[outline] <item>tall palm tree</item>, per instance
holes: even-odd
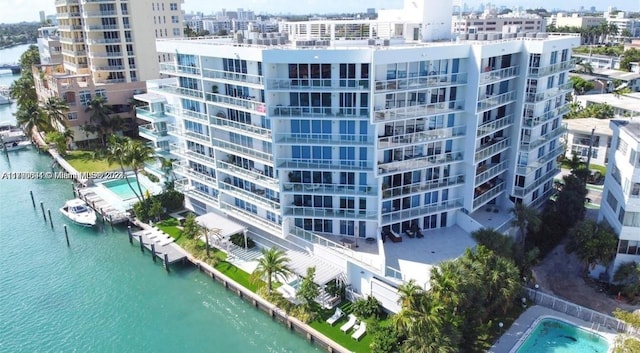
[[[32,103],[37,102],[37,96],[33,80],[31,72],[24,74],[17,80],[12,83],[9,88],[9,93],[11,98],[16,100],[19,109],[24,109],[28,105]]]
[[[104,159],[111,165],[118,165],[123,175],[126,173],[125,166],[129,166],[129,163],[126,158],[128,139],[114,135],[111,135],[105,148],[99,149],[93,154],[92,159]],[[138,200],[142,202],[142,193],[138,193],[139,191],[135,189],[128,178],[124,179]]]
[[[110,115],[113,111],[107,104],[107,99],[103,96],[95,96],[89,103],[84,112],[91,112],[89,120],[94,127],[96,132],[100,135],[99,137],[103,146],[105,145],[105,136],[109,129],[109,123]]]
[[[50,129],[50,125],[43,112],[35,101],[27,104],[16,112],[16,119],[17,123],[21,124],[28,135],[31,135],[34,129],[45,131]]]
[[[155,158],[155,151],[148,145],[136,140],[127,139],[127,143],[125,147],[124,162],[131,167],[134,173],[138,187],[141,196],[140,201],[144,200],[144,196],[139,179],[139,172],[144,169],[145,163],[153,161]]]
[[[538,210],[523,204],[524,203],[517,203],[510,211],[515,217],[513,221],[512,220],[512,225],[518,227],[519,230],[520,240],[523,249],[525,249],[525,244],[527,232],[528,227],[534,231],[537,231],[541,224],[541,219]]]
[[[272,278],[279,278],[283,280],[293,273],[288,266],[289,260],[284,251],[276,248],[262,249],[262,256],[258,261],[258,265],[252,274],[252,280],[255,281],[262,279],[266,280],[268,291],[271,294],[272,286]]]
[[[575,64],[579,67],[577,71],[579,73],[593,74],[593,67],[591,63],[584,60],[582,60]]]
[[[48,98],[43,107],[43,112],[47,115],[51,125],[59,130],[68,126],[68,120],[66,114],[69,109],[67,103],[58,97],[53,96]]]
[[[417,283],[413,279],[408,282],[398,287],[398,291],[399,297],[398,302],[403,308],[410,309],[415,308],[417,303],[418,297],[422,292],[422,288],[416,284]]]

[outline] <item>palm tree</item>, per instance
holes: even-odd
[[[50,125],[60,130],[63,128],[68,126],[68,120],[66,114],[69,109],[67,104],[61,99],[57,97],[53,96],[48,98],[43,107],[44,112],[48,117]]]
[[[24,109],[28,105],[32,103],[37,102],[37,96],[33,80],[31,72],[24,74],[17,80],[12,83],[9,88],[9,93],[11,98],[16,100],[19,109]]]
[[[126,173],[125,166],[129,166],[129,163],[126,158],[128,139],[119,136],[111,135],[108,140],[106,148],[100,149],[93,153],[92,159],[104,159],[111,165],[115,164],[119,165],[123,175]],[[142,202],[142,193],[138,194],[138,190],[136,190],[130,182],[128,178],[124,178],[130,188],[133,192],[138,200]]]
[[[112,113],[112,109],[107,105],[107,101],[106,97],[102,96],[95,96],[89,103],[84,112],[91,112],[90,119],[91,125],[93,125],[95,130],[99,135],[101,142],[104,147],[105,144],[105,135],[108,131],[110,114]]]
[[[520,241],[522,245],[522,249],[525,249],[525,244],[528,227],[529,228],[534,231],[538,230],[541,224],[541,219],[538,210],[534,208],[527,206],[522,203],[517,203],[510,211],[516,218],[512,221],[512,225],[518,227],[520,236]]]
[[[139,141],[128,139],[126,144],[123,158],[125,163],[131,167],[134,173],[138,187],[141,196],[140,201],[143,201],[144,196],[139,179],[139,172],[144,169],[145,163],[153,161],[155,158],[155,151],[148,145]]]
[[[581,60],[576,65],[580,68],[577,70],[575,70],[579,73],[593,74],[593,67],[591,63],[583,60]]]
[[[410,309],[415,308],[418,297],[421,293],[423,289],[415,283],[413,279],[408,282],[398,287],[398,291],[399,297],[398,302],[403,308]]]
[[[252,274],[252,279],[254,282],[260,279],[265,279],[267,283],[268,292],[271,293],[272,287],[272,278],[277,278],[285,279],[293,273],[288,266],[289,260],[284,251],[276,248],[262,249],[262,256],[258,261],[258,265]]]
[[[28,135],[32,134],[34,128],[44,131],[50,129],[50,125],[43,112],[36,102],[31,102],[16,112],[16,119],[17,123],[21,124]]]

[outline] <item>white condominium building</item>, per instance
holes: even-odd
[[[145,80],[159,78],[159,62],[172,59],[172,53],[158,55],[155,49],[155,38],[170,38],[182,36],[182,16],[180,0],[56,0],[56,13],[58,20],[58,35],[63,59],[62,64],[56,63],[44,64],[38,68],[39,73],[34,76],[39,100],[44,101],[51,96],[57,96],[66,101],[70,108],[68,115],[70,126],[75,132],[74,136],[75,142],[96,138],[93,134],[85,133],[81,128],[88,120],[90,114],[85,111],[88,103],[94,96],[107,96],[107,102],[122,116],[129,112],[128,104],[133,95],[145,89]]]
[[[377,21],[358,20],[283,23],[288,32],[253,40],[239,39],[159,40],[156,47],[159,53],[175,53],[175,61],[161,65],[161,72],[172,78],[148,82],[148,94],[136,96],[150,105],[138,110],[138,117],[147,120],[158,130],[168,129],[170,138],[147,135],[159,148],[178,156],[175,171],[181,178],[177,186],[185,193],[188,205],[199,212],[220,211],[282,238],[303,238],[317,244],[378,244],[375,250],[347,252],[358,260],[348,258],[342,264],[354,289],[368,292],[368,284],[357,279],[370,273],[406,279],[420,277],[425,270],[389,269],[389,252],[390,242],[417,241],[429,229],[456,228],[471,231],[486,225],[503,231],[509,228],[509,209],[516,201],[539,207],[553,194],[553,178],[557,173],[556,158],[564,151],[558,139],[565,132],[561,116],[567,111],[566,96],[572,90],[566,74],[575,66],[571,59],[571,48],[579,45],[580,37],[571,35],[486,41],[451,42],[451,6],[443,3],[441,17],[414,22],[389,19]],[[421,257],[417,263],[430,261]]]
[[[640,131],[640,123],[633,121],[625,121],[613,120],[609,123],[613,132],[612,147],[610,151],[609,161],[600,211],[599,218],[605,220],[611,225],[618,235],[619,240],[617,254],[614,261],[612,271],[608,272],[612,276],[619,265],[629,262],[640,262]]]

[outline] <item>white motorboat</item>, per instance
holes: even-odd
[[[8,151],[15,151],[24,149],[31,145],[31,141],[15,141],[13,142],[6,143],[5,142],[4,147]]]
[[[64,206],[60,208],[60,212],[72,221],[77,224],[90,227],[95,225],[97,217],[95,213],[83,200],[77,199],[73,199],[66,202]]]

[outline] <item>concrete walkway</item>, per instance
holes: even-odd
[[[571,323],[580,327],[588,331],[592,331],[592,324],[587,322],[554,310],[540,306],[534,305],[524,312],[502,336],[498,340],[488,351],[490,353],[508,353],[521,344],[526,338],[538,318],[542,317],[555,317]],[[597,332],[599,335],[603,336],[609,341],[610,345],[614,344],[616,333],[610,330],[601,327]]]

